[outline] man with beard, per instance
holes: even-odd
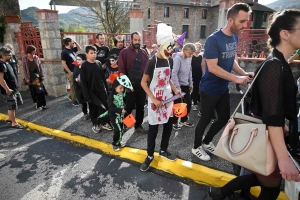
[[[98,42],[93,45],[96,47],[97,51],[97,55],[96,59],[100,61],[102,65],[102,68],[106,68],[105,67],[106,58],[108,57],[109,49],[108,47],[104,45],[105,41],[105,37],[104,34],[100,33],[96,35],[96,42]]]
[[[118,68],[120,75],[124,74],[128,76],[133,86],[134,90],[133,92],[128,92],[126,98],[126,108],[127,114],[130,114],[135,106],[136,110],[136,114],[135,119],[136,117],[135,131],[139,133],[145,133],[144,128],[143,130],[142,124],[144,116],[144,108],[146,96],[145,92],[141,86],[141,81],[145,68],[148,58],[147,54],[145,50],[141,49],[141,34],[138,32],[133,32],[131,35],[131,46],[128,47],[122,50],[119,55]]]
[[[192,150],[192,153],[202,160],[210,160],[210,156],[206,152],[214,153],[215,147],[211,141],[216,134],[225,126],[229,119],[230,115],[230,97],[228,87],[229,81],[244,85],[248,83],[254,74],[253,72],[248,73],[241,69],[236,60],[236,52],[238,41],[237,34],[241,33],[247,25],[251,9],[248,4],[242,3],[237,3],[227,10],[227,23],[225,27],[211,34],[206,41],[204,51],[204,56],[206,59],[206,67],[200,83],[201,101],[201,117],[195,130],[194,146]],[[217,119],[211,126],[204,139],[202,139],[205,129],[210,122],[215,109],[217,113]],[[239,76],[232,74],[232,70],[241,76]]]
[[[13,69],[10,65],[9,63],[8,63],[12,56],[12,51],[7,48],[1,48],[0,51],[0,77],[1,93],[6,102],[8,106],[8,119],[5,121],[11,123],[12,127],[12,128],[23,129],[23,128],[24,127],[17,123],[15,117],[17,106],[23,104],[23,101],[21,95],[18,91],[17,83],[15,75]]]
[[[70,84],[70,93],[69,98],[74,106],[79,106],[79,104],[76,99],[75,91],[73,83],[73,75],[74,67],[76,67],[76,65],[72,63],[75,61],[76,61],[76,57],[75,53],[81,49],[80,45],[75,41],[68,37],[63,40],[63,43],[65,47],[61,53],[61,62],[65,72],[67,75],[68,80]],[[74,48],[74,43],[77,46],[75,47]]]

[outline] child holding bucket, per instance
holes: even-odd
[[[159,123],[163,125],[163,130],[159,154],[159,156],[163,157],[171,161],[176,161],[176,156],[167,151],[172,130],[173,102],[162,105],[162,101],[165,101],[173,96],[172,91],[173,90],[175,94],[180,94],[180,90],[176,89],[170,78],[173,61],[170,55],[173,52],[174,40],[172,36],[172,28],[166,24],[160,23],[157,27],[157,43],[160,50],[147,62],[146,69],[142,78],[141,85],[145,91],[148,96],[148,112],[149,128],[147,142],[147,153],[148,155],[145,160],[142,164],[140,168],[141,171],[147,171],[150,165],[154,158],[155,142],[157,136]],[[150,85],[147,84],[148,78],[150,78]]]
[[[114,80],[111,79],[112,83],[113,82],[112,86],[112,90],[108,98],[108,112],[103,113],[100,117],[101,118],[107,115],[108,113],[111,124],[113,127],[114,132],[113,136],[112,149],[115,151],[119,151],[120,147],[124,147],[126,145],[123,143],[121,143],[122,139],[122,136],[124,132],[124,128],[123,121],[125,112],[126,113],[124,100],[126,93],[126,92],[125,88],[130,90],[134,90],[129,79],[126,75],[121,75],[123,76],[117,77],[116,76]],[[128,115],[129,118],[133,115]]]

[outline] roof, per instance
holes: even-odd
[[[212,7],[212,4],[208,3],[195,3],[190,1],[176,0],[153,0],[154,3],[164,4],[179,5],[194,6],[210,7]]]
[[[272,12],[276,12],[276,11],[268,7],[258,3],[254,2],[252,2],[253,4],[251,7],[252,10],[257,11]],[[247,3],[246,1],[243,2]]]

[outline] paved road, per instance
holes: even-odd
[[[107,142],[112,142],[112,131],[102,131],[98,134],[96,134],[91,130],[92,126],[90,121],[84,121],[82,118],[83,115],[80,107],[74,107],[65,95],[57,98],[51,97],[46,97],[49,109],[42,111],[33,109],[33,106],[29,91],[21,93],[24,100],[24,105],[20,107],[17,113],[17,117],[25,120],[45,126],[77,134]],[[213,155],[211,156],[212,160],[210,161],[203,161],[199,159],[190,152],[193,146],[195,127],[191,128],[184,127],[179,131],[175,131],[173,130],[170,141],[169,150],[177,155],[178,158],[188,161],[206,166],[215,169],[230,173],[233,173],[233,169],[232,164]],[[123,141],[127,143],[127,146],[140,149],[146,149],[147,139],[147,135],[134,133],[134,129],[130,129],[124,134]],[[199,119],[196,111],[191,111],[190,116],[190,121],[196,125]],[[239,99],[239,95],[231,95],[232,109],[236,106]],[[7,113],[6,105],[1,97],[0,100],[0,112]],[[161,126],[157,139],[157,143],[155,151],[159,152],[159,147],[161,136]],[[143,126],[148,130],[147,113],[145,113],[144,123]],[[221,133],[215,136],[213,143],[216,144],[219,138]]]
[[[132,164],[125,161],[115,159],[91,150],[79,148],[61,141],[56,140],[32,133],[26,130],[18,130],[10,128],[6,123],[0,121],[0,199],[11,200],[31,200],[70,199],[74,200],[79,199],[101,199],[105,200],[126,199],[134,200],[151,199],[155,200],[164,199],[198,200],[204,198],[206,186],[198,185],[194,187],[188,185],[174,176],[162,173],[158,174],[150,172],[139,172],[139,164]]]

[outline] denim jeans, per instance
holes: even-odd
[[[225,126],[228,121],[230,117],[230,97],[229,90],[227,90],[224,94],[218,95],[209,94],[201,91],[201,116],[195,130],[194,148],[198,148],[202,143],[202,138],[206,128],[211,121],[212,118],[214,113],[214,110],[216,110],[218,118],[217,119],[211,126],[206,135],[203,141],[207,143],[211,142],[214,136]]]

